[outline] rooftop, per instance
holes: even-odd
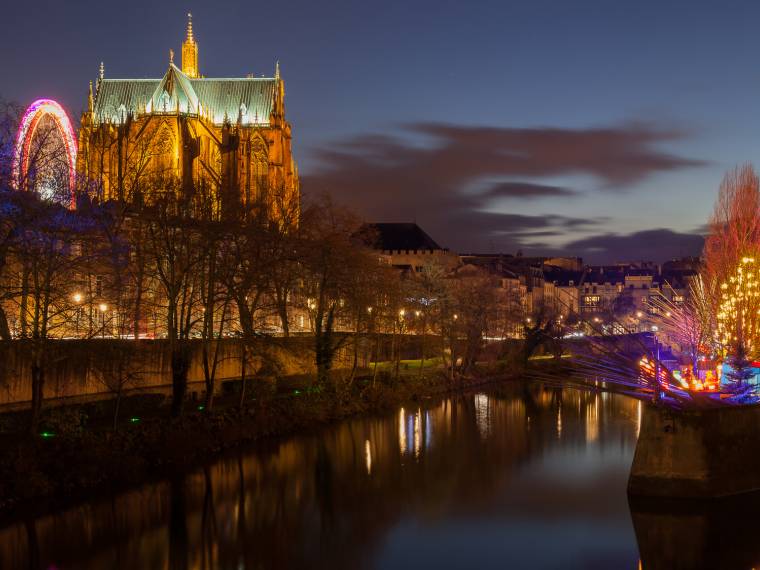
[[[155,79],[100,79],[94,103],[93,119],[97,123],[109,122],[118,124],[126,120],[127,115],[137,116],[148,113],[179,112],[186,114],[207,116],[214,124],[222,125],[226,119],[234,124],[239,118],[243,124],[268,124],[277,92],[278,77],[220,78],[190,78],[171,62],[163,78]]]
[[[369,223],[363,225],[360,231],[361,239],[370,247],[383,251],[396,250],[444,250],[434,240],[415,223]]]

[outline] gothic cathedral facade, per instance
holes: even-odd
[[[94,93],[91,83],[87,109],[82,117],[79,137],[78,180],[86,180],[102,200],[138,200],[149,204],[158,192],[170,188],[189,198],[201,194],[212,197],[220,217],[235,216],[257,205],[263,205],[275,220],[294,213],[299,209],[300,194],[298,174],[291,147],[291,127],[285,118],[284,85],[277,64],[274,77],[206,78],[199,73],[198,46],[193,34],[192,20],[190,14],[181,53],[181,69],[175,65],[172,51],[167,71],[161,79],[105,79],[102,64]]]

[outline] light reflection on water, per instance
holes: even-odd
[[[622,397],[515,384],[484,392],[401,408],[391,415],[347,421],[328,429],[249,450],[168,481],[147,485],[134,491],[0,529],[0,568],[222,568],[226,569],[273,568],[638,568],[637,538],[624,489],[641,419],[640,402]],[[670,518],[648,512],[634,514],[633,521],[645,520],[644,529],[664,525],[658,535],[667,536]],[[641,551],[662,554],[655,538],[646,536]]]

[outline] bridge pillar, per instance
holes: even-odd
[[[647,403],[643,410],[641,427],[629,478],[628,493],[634,496],[682,497],[720,497],[760,490],[760,406],[723,407],[704,410],[677,411]]]

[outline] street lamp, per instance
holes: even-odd
[[[79,329],[80,319],[82,310],[79,306],[75,310],[75,334],[78,338],[79,333]],[[81,303],[82,299],[81,293],[77,292],[72,295],[73,300],[77,305]]]
[[[104,303],[100,303],[98,306],[99,311],[101,312],[102,334],[102,338],[105,338],[105,314],[108,309],[108,306]]]

